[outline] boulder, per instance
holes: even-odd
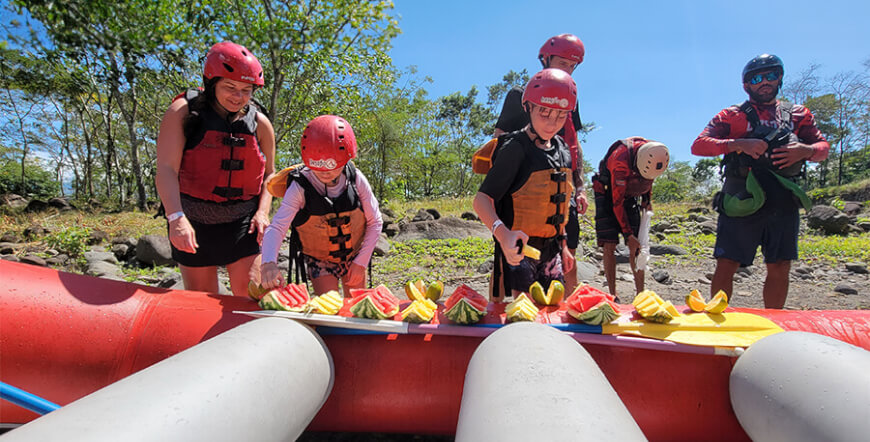
[[[437,209],[431,208],[429,208],[425,210],[432,215],[435,220],[437,220],[441,218],[441,214],[440,213]]]
[[[594,278],[599,275],[600,271],[598,266],[589,262],[581,261],[576,262],[577,270],[577,280],[579,281],[588,282],[593,281]]]
[[[672,245],[652,244],[650,247],[650,255],[686,255],[689,253],[680,246]]]
[[[671,282],[669,273],[665,270],[661,269],[657,269],[652,272],[653,279],[660,283],[665,284]]]
[[[91,232],[87,241],[87,245],[94,245],[101,244],[109,240],[108,234],[104,231],[96,229]]]
[[[28,254],[21,257],[20,262],[27,264],[35,265],[39,266],[46,267],[47,265],[46,261],[42,258],[35,255]]]
[[[473,212],[467,211],[461,214],[459,218],[470,221],[479,221],[479,217]]]
[[[847,270],[854,273],[863,274],[867,274],[868,272],[867,265],[863,263],[846,263],[845,266]]]
[[[0,254],[6,255],[15,253],[15,250],[16,244],[12,243],[4,242],[0,242]]]
[[[171,256],[171,250],[170,243],[167,237],[160,235],[145,235],[139,239],[136,249],[136,258],[142,263],[153,266],[171,266],[176,264]]]
[[[844,202],[844,206],[842,212],[851,217],[854,217],[861,213],[863,208],[862,203],[853,201]]]
[[[379,237],[373,253],[374,256],[385,256],[391,250],[391,246],[387,238],[386,234],[382,233]]]
[[[392,237],[398,234],[399,233],[399,229],[395,223],[384,223],[382,226],[382,233],[386,234],[387,236]]]
[[[43,236],[51,232],[48,229],[38,224],[33,224],[26,228],[23,233],[26,239],[31,239]]]
[[[56,197],[49,199],[48,203],[47,203],[49,207],[55,208],[61,211],[71,210],[75,207],[72,206],[67,198]]]
[[[32,199],[27,205],[24,210],[24,211],[29,213],[45,211],[50,207],[47,202],[35,199]]]
[[[840,234],[846,232],[851,221],[848,215],[833,207],[822,205],[815,205],[807,215],[807,225],[811,228],[818,229],[829,234]]]
[[[706,220],[708,221],[701,222],[698,226],[701,233],[706,234],[715,234],[717,231],[717,225],[718,225],[716,220]]]
[[[96,261],[88,264],[87,268],[86,273],[92,276],[102,277],[119,276],[121,275],[121,271],[118,266],[109,262],[103,261]]]
[[[10,193],[3,195],[0,199],[0,203],[13,209],[19,209],[27,207],[28,203],[27,199],[17,194]]]
[[[411,221],[414,222],[430,221],[436,219],[432,213],[425,209],[419,209],[417,213],[414,216]]]
[[[477,272],[482,274],[491,273],[494,267],[493,263],[493,259],[491,256],[490,258],[480,264],[477,270]]]
[[[848,295],[854,295],[858,294],[858,290],[851,286],[851,285],[843,283],[839,283],[834,289],[834,291],[840,293]]]
[[[107,262],[117,266],[118,260],[113,252],[107,252],[88,251],[84,253],[84,258],[89,266],[96,263],[101,262]]]
[[[423,239],[463,239],[472,236],[487,239],[491,238],[491,234],[489,230],[479,222],[473,222],[453,217],[447,217],[437,220],[433,220],[408,223],[400,226],[400,233],[393,239],[396,241],[403,241]]]

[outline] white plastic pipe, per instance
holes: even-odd
[[[765,337],[752,345],[737,361],[731,372],[729,389],[733,409],[740,423],[751,439],[757,442],[772,441],[857,441],[870,439],[870,351],[829,337],[807,332],[784,332]]]
[[[572,338],[545,325],[532,323],[517,323],[502,328],[485,339],[473,354],[466,373],[456,436],[456,441],[563,441],[600,440],[629,441],[646,440],[640,429],[598,366],[585,349]]]
[[[208,340],[9,432],[0,438],[3,442],[22,441],[161,441],[293,441],[301,434],[327,399],[333,384],[333,364],[331,356],[321,338],[307,326],[289,319],[265,318],[249,322]]]

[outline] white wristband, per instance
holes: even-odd
[[[180,218],[185,216],[186,215],[182,211],[178,211],[167,215],[166,219],[167,217],[168,222],[172,222]]]
[[[492,234],[495,235],[495,232],[498,226],[503,225],[505,224],[499,219],[497,219],[497,220],[493,222],[491,230]]]

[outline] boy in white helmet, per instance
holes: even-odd
[[[639,137],[631,137],[613,143],[600,163],[599,170],[592,178],[596,205],[595,222],[598,245],[603,247],[603,262],[609,290],[613,296],[617,296],[615,275],[616,271],[616,261],[614,253],[621,232],[630,251],[629,260],[634,277],[637,294],[644,290],[644,271],[636,268],[636,258],[640,245],[638,237],[641,209],[651,209],[651,192],[653,181],[667,169],[669,162],[669,152],[664,144]]]

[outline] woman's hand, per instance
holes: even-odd
[[[575,265],[575,257],[567,246],[563,246],[561,251],[562,267],[564,273],[570,272],[574,269]]]
[[[365,284],[366,268],[362,266],[352,262],[349,267],[347,274],[345,276],[345,284],[349,287],[356,288],[361,287]]]
[[[266,262],[261,264],[260,274],[262,286],[267,289],[271,289],[284,286],[286,284],[276,262]]]
[[[249,229],[248,233],[250,234],[256,231],[258,244],[262,245],[263,235],[265,230],[269,223],[268,215],[264,212],[258,210],[254,215],[251,220]]]
[[[180,251],[188,253],[195,254],[196,250],[199,246],[196,240],[195,231],[186,216],[182,216],[169,223],[169,240],[174,247]]]

